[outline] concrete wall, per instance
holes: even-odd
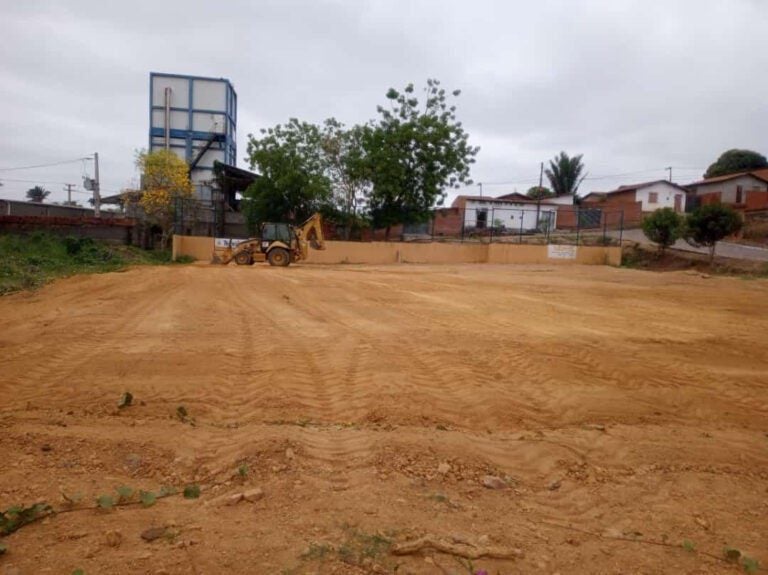
[[[423,243],[377,242],[366,243],[360,242],[345,242],[335,241],[326,243],[326,250],[320,251],[310,249],[307,263],[361,263],[378,264],[401,263],[480,263],[487,261],[487,246],[483,244]]]
[[[196,236],[188,236],[174,235],[172,245],[172,258],[175,259],[180,256],[189,256],[202,261],[211,261],[214,250],[214,238],[210,237]]]
[[[336,264],[345,263],[356,264],[428,263],[439,264],[466,263],[516,263],[520,264],[547,263],[563,264],[568,263],[606,265],[619,265],[621,260],[621,248],[608,246],[561,246],[506,244],[451,243],[348,242],[338,241],[328,241],[324,251],[310,250],[307,264]],[[213,237],[173,236],[173,258],[185,255],[204,261],[211,261],[214,245]],[[552,255],[554,251],[559,251],[559,257]]]

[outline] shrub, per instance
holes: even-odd
[[[709,204],[696,209],[686,219],[684,236],[687,242],[697,247],[706,246],[709,250],[709,262],[713,262],[717,242],[739,231],[742,226],[742,221],[738,213],[730,207],[719,204]]]
[[[643,220],[642,227],[644,233],[647,238],[658,245],[660,254],[663,254],[664,250],[674,244],[682,236],[683,225],[684,219],[671,208],[663,208],[654,212]]]

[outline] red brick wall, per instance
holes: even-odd
[[[588,201],[582,203],[581,209],[602,209],[600,228],[605,227],[609,229],[614,229],[622,226],[627,227],[637,226],[642,220],[643,216],[641,202],[630,201],[612,201],[608,200]],[[577,206],[558,206],[557,229],[577,229]]]
[[[442,208],[435,211],[434,218],[434,236],[442,236],[457,237],[461,235],[463,216],[462,211],[458,208]]]

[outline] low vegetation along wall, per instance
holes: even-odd
[[[526,263],[621,265],[621,248],[613,246],[581,246],[451,243],[346,242],[340,241],[327,241],[325,251],[311,250],[306,263],[317,264],[359,263],[364,264],[418,263],[450,264],[455,263]],[[181,236],[173,237],[173,257],[189,256],[202,261],[211,261],[214,249],[214,239],[209,237]]]

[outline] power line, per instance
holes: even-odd
[[[32,165],[6,168],[0,168],[0,171],[14,171],[32,169],[51,167],[61,165],[80,162],[89,158],[85,157],[80,158],[45,164]]]
[[[588,176],[583,180],[590,181],[601,180],[624,177],[655,172],[661,172],[669,168],[654,168],[644,170],[614,174],[592,176]],[[493,182],[489,182],[483,181],[483,186],[496,186],[520,184],[536,183],[539,178],[531,176],[532,177],[518,179]],[[702,168],[677,167],[673,166],[673,170],[687,170],[696,171],[706,169]],[[467,188],[472,186],[463,186]]]
[[[0,177],[0,182],[7,182],[24,183],[47,184],[56,184],[67,185],[67,182],[61,181],[44,181],[36,180],[16,179]]]

